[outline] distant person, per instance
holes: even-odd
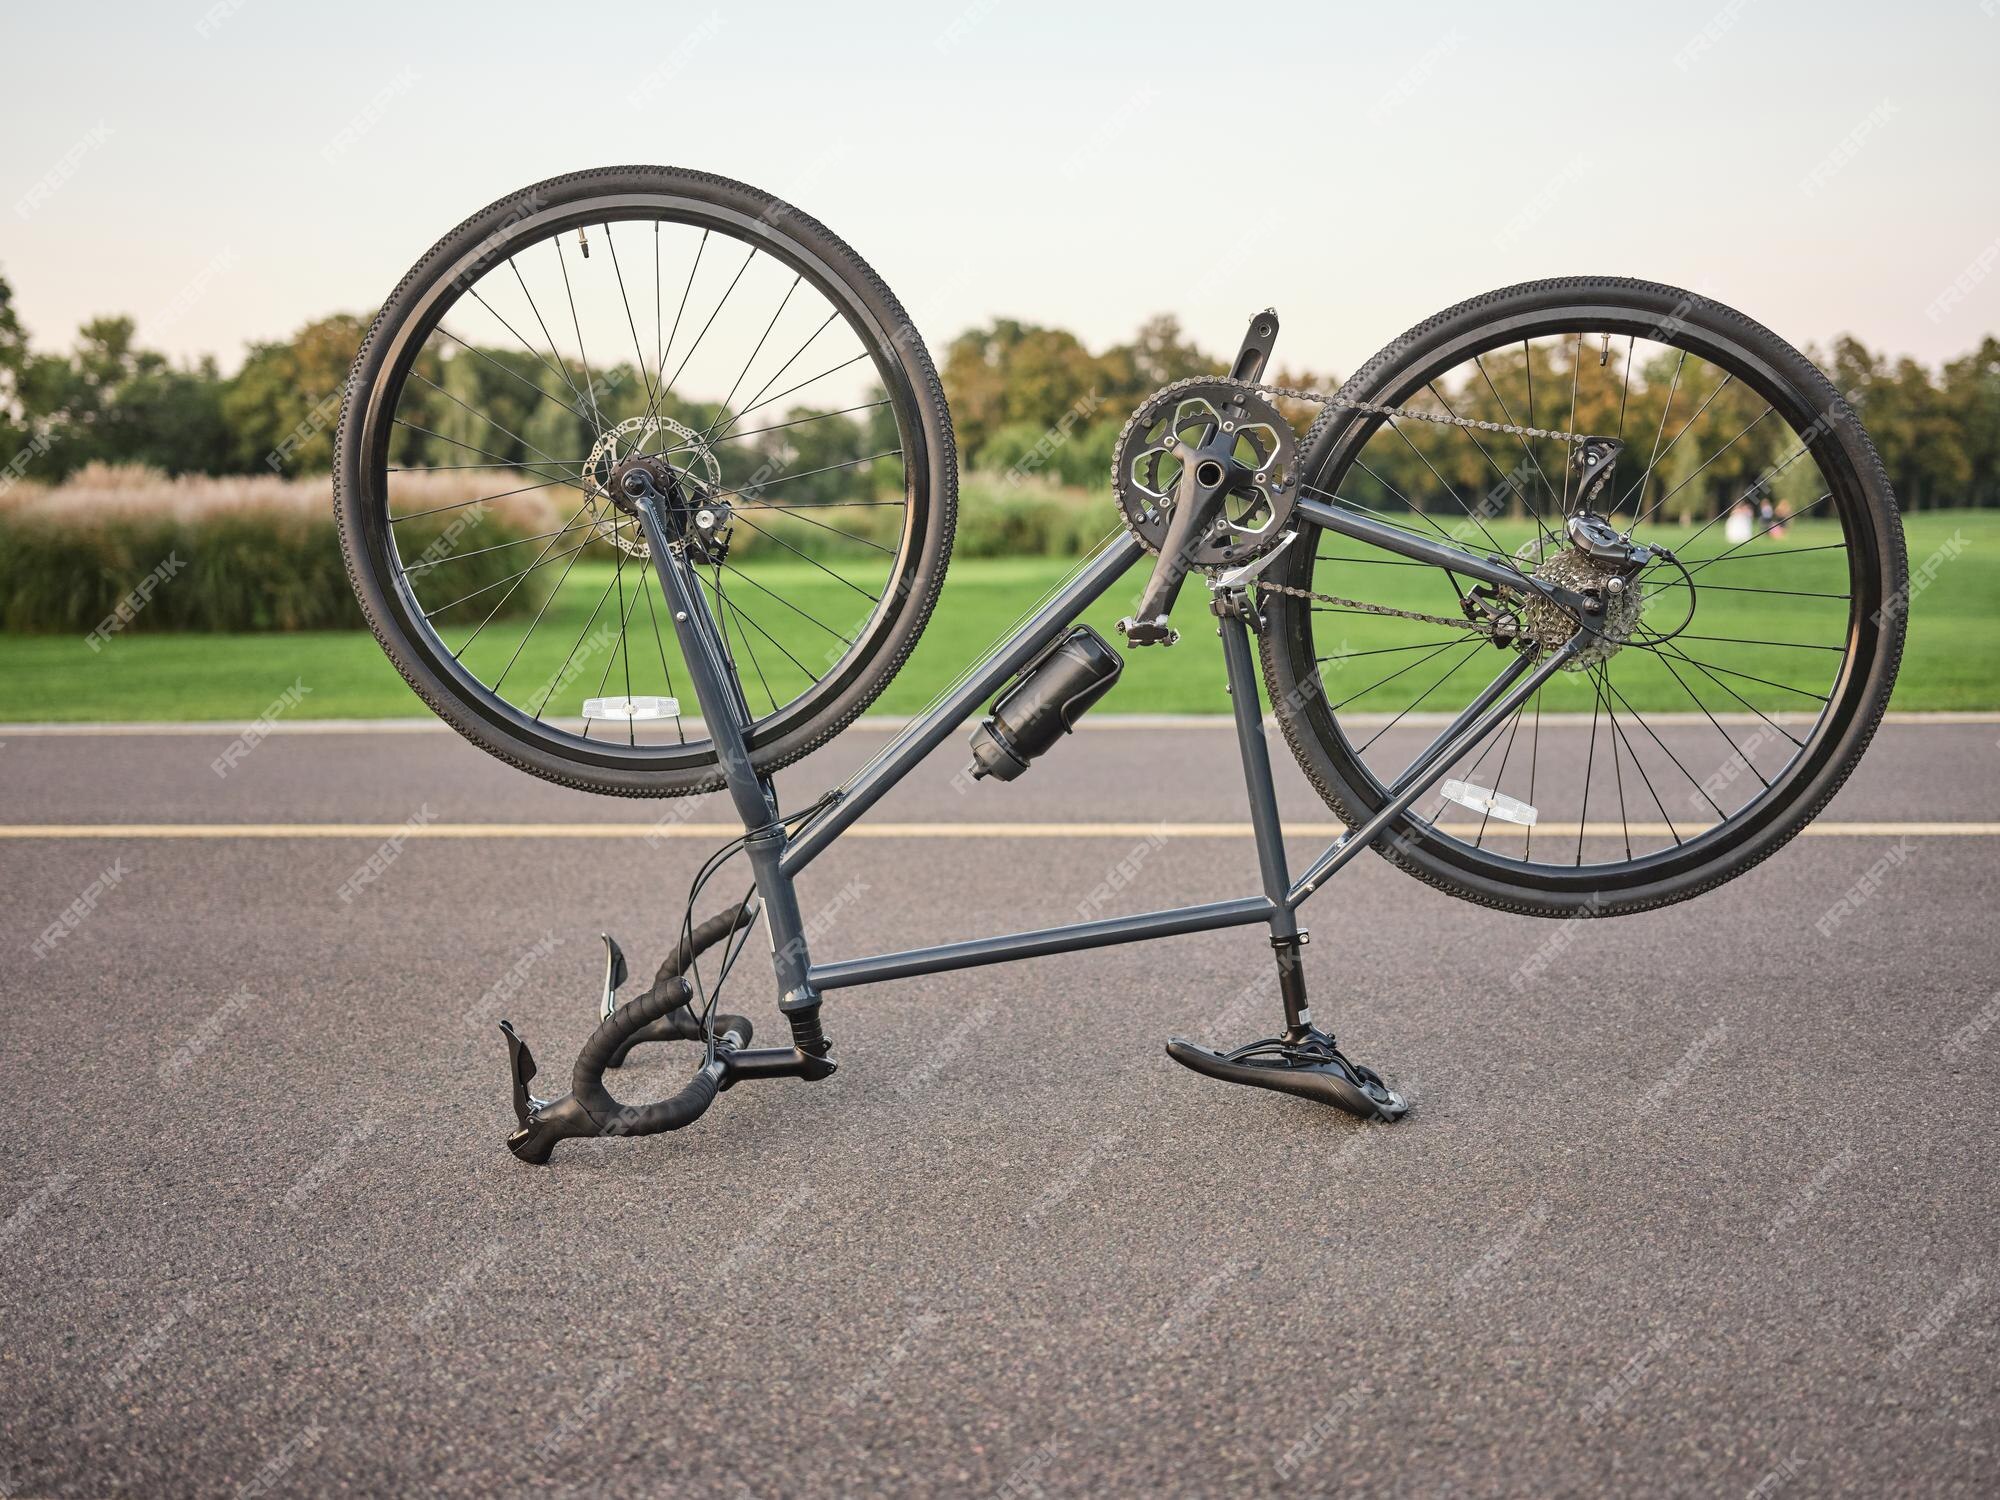
[[[1754,533],[1755,516],[1747,501],[1739,500],[1730,510],[1725,525],[1725,537],[1732,545],[1747,542]]]
[[[1793,510],[1788,501],[1781,498],[1776,504],[1773,523],[1769,533],[1775,538],[1782,538],[1794,514]]]

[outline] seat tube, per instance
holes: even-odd
[[[1252,607],[1245,591],[1238,589],[1219,593],[1215,599],[1233,713],[1264,892],[1275,908],[1269,920],[1274,943],[1295,938],[1298,932],[1296,914],[1287,903],[1290,882],[1268,744],[1264,732],[1257,674],[1251,650],[1246,616]]]

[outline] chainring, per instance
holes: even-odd
[[[1119,437],[1113,460],[1114,489],[1124,522],[1150,552],[1161,552],[1171,517],[1175,490],[1188,452],[1219,432],[1233,437],[1230,455],[1245,471],[1245,477],[1229,491],[1217,520],[1191,548],[1188,565],[1199,570],[1233,566],[1267,553],[1281,541],[1298,496],[1297,440],[1289,423],[1274,405],[1243,383],[1219,380],[1182,382],[1158,392],[1136,411]]]

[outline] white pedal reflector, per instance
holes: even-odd
[[[582,717],[586,719],[636,721],[680,718],[680,706],[677,698],[650,696],[587,699],[583,705]]]
[[[1481,814],[1524,826],[1533,826],[1537,821],[1537,811],[1533,806],[1505,794],[1457,779],[1446,779],[1441,788],[1442,797]]]

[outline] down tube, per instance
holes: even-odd
[[[961,724],[965,718],[1121,577],[1143,553],[1143,547],[1128,530],[1106,544],[1050,602],[925,715],[908,725],[875,760],[842,789],[841,800],[788,847],[780,864],[785,874],[795,876]]]

